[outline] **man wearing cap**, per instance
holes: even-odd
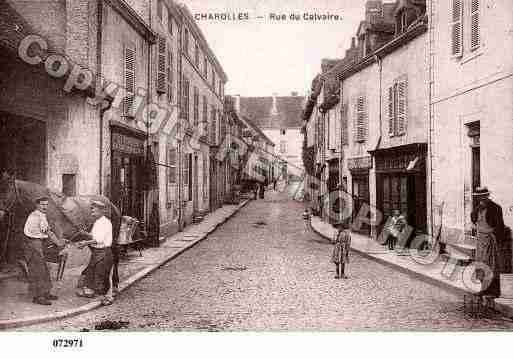
[[[85,277],[85,286],[77,292],[77,296],[92,298],[98,295],[105,295],[109,290],[110,273],[113,264],[113,260],[111,248],[112,244],[112,223],[105,215],[106,205],[99,201],[93,201],[91,204],[92,215],[95,220],[90,233],[84,232],[81,233],[91,239],[81,242],[78,247],[82,247],[88,244],[91,251],[91,255],[89,263],[84,273]]]
[[[501,258],[499,258],[499,243],[504,240],[504,223],[502,209],[500,206],[489,199],[490,191],[485,187],[478,187],[473,194],[477,202],[477,207],[471,212],[471,220],[477,230],[477,245],[475,258],[476,262],[481,262],[487,265],[491,271],[492,277],[487,279],[486,274],[483,270],[477,269],[476,274],[477,278],[482,282],[482,294],[498,296],[500,291],[499,278]]]
[[[61,248],[64,243],[58,240],[54,233],[50,229],[46,214],[48,209],[49,199],[46,197],[41,197],[36,200],[36,208],[28,217],[24,225],[25,245],[24,254],[28,272],[29,290],[33,297],[33,302],[42,305],[51,305],[50,300],[58,300],[57,296],[49,294],[52,286],[48,267],[44,256],[43,247],[48,239]]]

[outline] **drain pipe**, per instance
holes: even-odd
[[[96,70],[97,76],[96,91],[101,87],[102,68],[102,52],[103,48],[102,44],[103,18],[103,0],[99,0],[97,4],[97,57]],[[105,112],[111,107],[111,101],[108,101],[107,106],[104,106],[103,100],[100,104],[99,133],[99,194],[102,195],[103,193],[103,125],[104,121],[103,120]]]
[[[378,65],[379,75],[379,134],[381,140],[382,134],[382,59],[376,54],[374,57]]]

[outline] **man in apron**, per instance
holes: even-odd
[[[502,271],[501,264],[503,259],[500,258],[499,245],[504,239],[504,225],[502,209],[500,206],[489,199],[490,193],[486,187],[478,187],[473,194],[477,202],[477,207],[471,212],[471,220],[477,231],[477,243],[475,261],[485,264],[489,270],[487,274],[485,270],[480,269],[476,270],[476,275],[482,284],[482,289],[481,294],[486,295],[499,296],[500,292],[499,275]]]
[[[98,295],[107,295],[103,301],[107,304],[111,304],[112,300],[108,294],[110,287],[110,276],[113,263],[113,258],[111,249],[113,236],[112,231],[112,223],[105,215],[106,205],[99,201],[93,201],[91,205],[92,215],[95,221],[90,233],[84,232],[81,233],[91,239],[80,243],[78,247],[89,246],[91,253],[89,264],[84,272],[85,278],[85,286],[78,291],[77,295],[83,297],[92,298]]]

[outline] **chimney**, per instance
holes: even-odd
[[[365,20],[370,23],[375,23],[381,19],[383,15],[383,5],[382,0],[367,0],[365,4]]]
[[[237,114],[240,115],[240,95],[234,95],[234,108]]]
[[[272,94],[273,98],[272,106],[270,116],[276,116],[278,115],[277,102],[277,98],[278,94],[276,93],[274,93]]]
[[[351,49],[354,49],[356,46],[356,42],[354,41],[356,41],[355,37],[352,37],[351,40]]]

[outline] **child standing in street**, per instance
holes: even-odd
[[[336,279],[347,278],[345,274],[345,267],[348,262],[349,264],[349,252],[351,244],[351,235],[349,229],[349,223],[345,221],[343,222],[339,222],[335,224],[336,231],[334,238],[334,246],[332,256],[332,260],[336,265]]]

